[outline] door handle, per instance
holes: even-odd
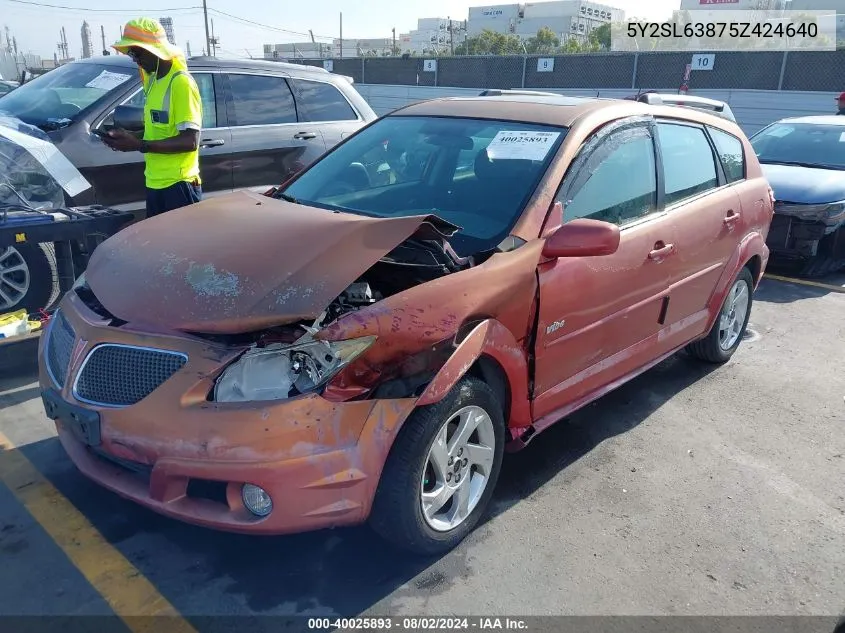
[[[654,249],[649,253],[648,258],[654,261],[662,261],[667,256],[673,253],[675,248],[673,244],[664,244],[662,241],[655,244]]]
[[[737,222],[741,218],[740,214],[732,210],[729,210],[723,222],[726,226],[730,226]]]
[[[295,133],[294,138],[300,140],[308,140],[313,139],[317,137],[317,133],[313,132],[300,132],[296,134]]]
[[[224,139],[203,139],[200,143],[200,147],[212,147],[221,146],[225,144]]]

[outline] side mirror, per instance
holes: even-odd
[[[581,218],[562,225],[547,237],[542,254],[546,257],[552,258],[601,256],[614,254],[618,249],[620,241],[620,231],[618,226],[602,221]]]
[[[123,105],[116,107],[113,117],[114,126],[132,132],[140,132],[144,131],[144,111],[143,107]]]

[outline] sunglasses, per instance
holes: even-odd
[[[138,49],[132,48],[131,48],[127,50],[127,54],[133,61],[138,62],[141,58],[141,53]]]

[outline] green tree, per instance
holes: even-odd
[[[518,54],[523,52],[523,44],[519,37],[509,34],[504,34],[485,29],[480,35],[469,38],[455,48],[455,55],[505,55]]]
[[[611,23],[607,23],[593,29],[589,34],[588,41],[591,47],[595,50],[609,50],[611,47]]]
[[[554,54],[560,47],[560,40],[550,28],[546,27],[542,27],[535,36],[528,39],[525,44],[527,52],[533,54]]]
[[[583,52],[584,46],[579,40],[573,37],[569,37],[566,41],[560,50],[564,53],[578,53]]]

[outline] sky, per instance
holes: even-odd
[[[452,0],[363,0],[359,3],[341,0],[266,0],[262,2],[237,0],[207,0],[210,29],[213,20],[214,33],[220,40],[219,56],[263,56],[263,44],[309,41],[308,30],[312,30],[317,41],[328,41],[339,36],[340,16],[343,12],[343,39],[390,37],[394,27],[397,35],[416,28],[416,18],[437,17],[466,20],[469,6],[479,6],[484,3]],[[135,17],[173,17],[176,43],[185,50],[187,42],[193,55],[200,54],[204,43],[204,24],[201,0],[32,0],[0,0],[0,27],[7,27],[17,40],[19,50],[52,59],[64,26],[71,57],[81,57],[81,27],[84,20],[91,26],[94,51],[102,51],[101,26],[105,29],[106,44],[110,46],[119,37],[121,25]],[[679,0],[605,0],[604,3],[625,10],[626,16],[653,19],[667,18],[680,4]],[[489,4],[508,4],[500,0]]]

